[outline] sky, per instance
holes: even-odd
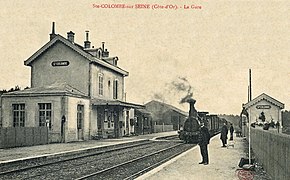
[[[110,55],[119,57],[118,65],[123,69],[129,72],[129,76],[125,78],[126,101],[142,104],[154,99],[173,105],[187,112],[189,107],[187,103],[179,104],[180,100],[187,95],[189,87],[196,104],[197,110],[218,114],[241,114],[242,104],[248,101],[249,68],[252,72],[252,98],[265,93],[285,104],[285,109],[289,110],[290,100],[289,96],[290,88],[290,19],[290,0],[265,1],[259,0],[217,0],[213,1],[205,0],[83,0],[76,1],[68,0],[57,0],[43,1],[33,0],[20,2],[15,0],[0,0],[0,73],[0,89],[9,89],[18,85],[23,88],[30,85],[30,67],[24,66],[24,61],[49,41],[52,22],[56,22],[56,33],[66,37],[66,33],[72,30],[75,34],[75,41],[79,44],[83,45],[86,30],[90,31],[89,39],[94,47],[101,47],[101,42],[105,42],[106,48],[110,51]],[[124,4],[128,5],[143,4],[149,4],[150,9],[93,8],[103,4]],[[162,5],[176,5],[177,9],[152,9],[155,4]],[[185,89],[177,88],[174,84],[184,85]],[[191,5],[203,7],[200,9],[192,9]],[[185,5],[190,9],[184,9]]]

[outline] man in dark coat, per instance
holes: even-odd
[[[233,125],[231,122],[230,129],[230,141],[234,140],[233,139],[233,134],[234,130]]]
[[[198,143],[200,147],[201,157],[202,155],[202,161],[198,164],[202,164],[207,165],[209,163],[208,152],[208,145],[210,140],[210,136],[208,128],[204,126],[204,123],[202,123],[200,124],[199,139],[199,143]]]
[[[227,127],[225,122],[223,126],[221,129],[221,134],[220,138],[222,142],[223,146],[221,147],[226,147],[227,141],[228,128]]]

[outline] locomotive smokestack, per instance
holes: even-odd
[[[197,114],[198,116],[197,111],[198,110],[196,110],[194,105],[195,105],[196,100],[195,100],[191,98],[186,101],[188,102],[190,106],[189,113],[189,117],[196,118],[197,118]]]

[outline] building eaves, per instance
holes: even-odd
[[[132,103],[122,101],[118,100],[112,100],[100,99],[96,99],[96,98],[91,100],[91,104],[98,106],[121,106],[125,107],[138,108],[145,108],[145,106],[143,105]]]

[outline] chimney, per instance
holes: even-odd
[[[84,42],[84,47],[85,49],[90,48],[91,44],[91,42],[89,40],[89,31],[85,31],[86,33],[86,40]]]
[[[102,42],[102,51],[106,50],[104,48],[104,46],[105,42]]]
[[[72,43],[74,43],[74,38],[75,32],[74,34],[71,30],[70,32],[67,32],[67,39]]]
[[[109,52],[106,48],[102,53],[102,57],[109,57]]]
[[[55,29],[55,22],[53,22],[52,25],[52,31],[50,35],[50,40],[52,40],[55,36],[56,38]]]
[[[102,42],[102,57],[109,57],[109,52],[106,48],[105,50],[105,42]]]

